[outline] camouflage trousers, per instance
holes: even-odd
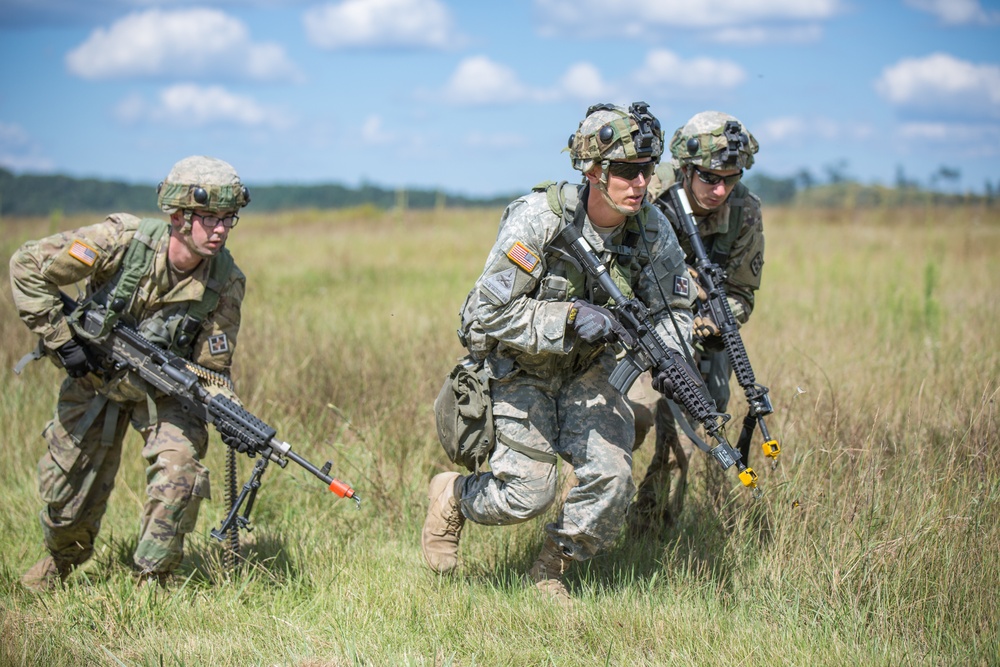
[[[40,516],[45,546],[56,560],[78,566],[91,556],[120,464],[124,440],[129,423],[140,433],[144,441],[142,454],[146,461],[146,495],[137,547],[133,557],[136,567],[143,572],[165,573],[174,570],[182,560],[184,536],[194,529],[201,499],[209,497],[209,472],[200,462],[206,452],[208,439],[205,425],[182,410],[178,402],[167,397],[155,401],[156,418],[152,420],[147,402],[123,403],[112,401],[97,393],[87,378],[75,380],[68,378],[61,387],[54,419],[43,430],[48,449],[38,466],[40,496],[46,505]]]
[[[683,510],[691,463],[696,445],[682,430],[673,415],[667,400],[652,388],[650,374],[643,374],[631,388],[628,397],[636,416],[634,450],[644,442],[649,430],[655,426],[655,451],[638,489],[636,500],[629,512],[629,526],[633,531],[670,525],[677,520]],[[725,412],[730,396],[729,383],[731,368],[725,352],[699,352],[695,359],[719,412]],[[707,460],[705,480],[708,494],[719,494],[723,482],[723,475],[715,462]]]
[[[545,527],[549,535],[575,560],[589,559],[616,539],[635,489],[631,471],[631,443],[634,431],[632,411],[626,399],[607,382],[615,360],[609,353],[580,375],[545,380],[521,374],[508,379],[490,381],[497,442],[490,459],[490,472],[466,477],[461,500],[462,513],[470,520],[484,525],[504,525],[522,522],[545,512],[555,500],[557,485],[557,456],[572,464],[578,483],[568,493],[556,522]]]

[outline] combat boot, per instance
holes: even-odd
[[[547,536],[537,559],[529,571],[529,576],[535,584],[536,588],[563,606],[571,606],[572,600],[562,576],[567,572],[572,560],[555,542],[552,537]]]
[[[461,532],[465,522],[465,518],[460,509],[459,503],[461,488],[464,479],[458,472],[446,472],[434,476],[430,482],[428,494],[429,506],[421,537],[421,546],[424,557],[431,569],[440,574],[448,574],[456,568],[458,563],[458,551]]]
[[[24,588],[38,593],[47,592],[61,586],[72,570],[72,565],[57,559],[50,555],[41,559],[22,575],[21,583]]]

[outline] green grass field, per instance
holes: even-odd
[[[440,579],[425,567],[418,547],[429,477],[451,467],[436,441],[431,403],[460,350],[454,331],[461,302],[480,270],[495,234],[499,211],[382,212],[372,209],[262,216],[250,209],[229,243],[249,282],[234,377],[244,401],[301,454],[319,464],[331,458],[334,475],[351,483],[365,499],[360,512],[293,465],[267,470],[254,510],[250,563],[233,573],[221,567],[221,545],[208,534],[222,519],[224,447],[215,435],[209,453],[215,499],[205,503],[182,568],[183,582],[168,595],[137,589],[129,568],[145,489],[139,437],[132,433],[93,560],[72,575],[66,589],[38,597],[19,588],[20,574],[42,555],[34,469],[44,447],[40,432],[52,412],[61,371],[45,361],[14,377],[11,367],[34,343],[11,303],[5,262],[0,303],[3,457],[0,480],[0,665],[333,665],[1000,665],[1000,435],[1000,336],[1000,212],[996,209],[766,210],[767,262],[757,308],[743,335],[759,381],[769,386],[776,413],[768,422],[783,447],[776,471],[752,456],[766,495],[755,503],[729,471],[730,493],[721,509],[704,496],[705,457],[699,453],[685,511],[676,527],[656,539],[626,540],[569,575],[576,604],[568,612],[536,595],[524,575],[541,544],[546,517],[508,528],[465,525],[458,576]],[[22,220],[3,218],[1,246],[5,258],[26,240],[96,221],[92,218]],[[742,394],[734,384],[730,440],[736,440]],[[638,478],[652,454],[652,435],[634,462]],[[244,457],[239,464],[244,479],[253,463]]]

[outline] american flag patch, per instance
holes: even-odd
[[[93,266],[98,256],[97,252],[94,248],[79,240],[74,240],[68,252],[69,255],[88,266]]]
[[[212,355],[216,355],[225,353],[229,351],[228,340],[225,334],[219,334],[209,337],[208,342],[209,350]]]
[[[507,253],[508,258],[527,272],[531,272],[538,262],[538,257],[534,254],[524,245],[518,240]]]

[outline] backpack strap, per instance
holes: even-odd
[[[199,301],[191,302],[171,341],[170,350],[176,354],[186,358],[190,352],[197,332],[203,322],[217,307],[221,293],[235,264],[234,260],[228,249],[223,248],[219,254],[212,258],[204,293]]]
[[[201,300],[192,304],[188,311],[187,317],[201,322],[217,308],[221,292],[224,287],[235,264],[234,260],[228,249],[223,248],[219,254],[212,258],[205,292]]]
[[[726,234],[714,237],[708,249],[711,262],[721,267],[725,266],[739,233],[742,224],[743,210],[749,191],[746,185],[739,181],[729,197],[730,212],[729,217],[729,225]]]
[[[603,250],[620,257],[632,257],[640,254],[639,246],[640,232],[645,233],[648,210],[644,207],[633,217],[638,223],[638,230],[627,227],[622,237],[622,243],[617,245],[607,245]],[[567,181],[562,181],[557,184],[551,181],[546,181],[535,188],[545,186],[545,190],[550,209],[563,220],[563,226],[567,225],[567,216],[563,215],[566,201],[564,187]],[[574,207],[574,216],[572,222],[581,232],[585,213],[580,203],[584,191],[581,187],[576,190],[577,197]],[[626,224],[631,226],[631,222]]]
[[[140,280],[148,271],[154,259],[157,247],[169,227],[169,222],[156,218],[145,218],[140,221],[138,229],[126,251],[118,271],[112,280],[91,299],[108,307],[102,330],[97,337],[104,336],[128,309]],[[191,303],[170,347],[171,351],[185,357],[193,340],[193,335],[204,319],[216,309],[222,291],[236,263],[228,249],[223,248],[221,252],[212,259],[205,291],[201,300]]]
[[[169,227],[169,222],[156,218],[143,218],[140,222],[120,265],[118,271],[110,282],[90,299],[107,307],[107,313],[104,319],[102,329],[94,338],[100,338],[107,334],[120,318],[123,313],[127,312],[140,279],[146,274],[155,256],[157,246]]]

